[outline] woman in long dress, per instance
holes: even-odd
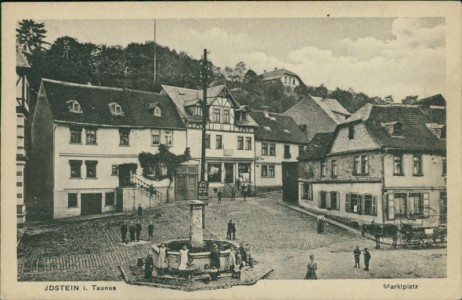
[[[218,249],[218,248],[217,244],[213,244],[213,247],[210,253],[210,264],[212,268],[215,267],[218,269],[220,269],[221,265],[220,264],[220,252]]]
[[[159,255],[157,261],[157,266],[159,273],[160,276],[164,275],[166,270],[168,267],[167,249],[165,244],[163,243],[162,243],[159,248]]]
[[[188,260],[189,250],[185,244],[181,250],[180,248],[180,262],[178,270],[182,273],[184,274],[187,267]]]
[[[310,255],[310,261],[307,266],[307,272],[305,278],[305,279],[314,280],[318,279],[316,273],[317,267],[317,263],[314,262],[314,255]]]

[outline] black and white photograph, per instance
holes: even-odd
[[[203,3],[3,3],[2,52],[2,299],[78,298],[83,299],[319,299],[456,299],[462,297],[461,280],[460,192],[461,10],[459,2],[427,2],[408,3],[372,2],[283,3],[277,2]]]

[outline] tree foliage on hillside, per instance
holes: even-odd
[[[46,32],[43,23],[37,23],[32,20],[22,20],[17,30],[18,43],[26,44],[32,49],[37,49],[30,55],[30,63],[32,67],[29,77],[33,90],[37,91],[41,78],[46,78],[78,83],[129,88],[159,92],[161,84],[200,89],[202,88],[202,58],[195,59],[184,52],[179,52],[164,46],[156,45],[156,82],[154,78],[154,45],[153,41],[142,43],[131,43],[127,47],[98,45],[90,43],[80,43],[77,39],[67,36],[60,37],[47,49],[42,47]],[[208,63],[207,73],[209,86],[221,84],[226,84],[238,102],[248,106],[253,109],[260,109],[264,106],[269,106],[270,110],[276,112],[283,112],[303,98],[310,95],[323,98],[333,98],[339,101],[351,114],[367,103],[383,104],[392,102],[393,98],[389,96],[384,99],[377,97],[370,97],[363,93],[358,93],[351,89],[347,90],[337,89],[330,91],[322,84],[318,87],[300,86],[293,91],[288,93],[280,81],[264,82],[252,69],[248,69],[243,61],[237,63],[235,67],[227,67],[221,68],[214,66],[212,62]]]

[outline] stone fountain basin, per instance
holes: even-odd
[[[238,246],[236,243],[225,240],[214,240],[208,239],[204,241],[204,247],[190,249],[190,256],[193,260],[193,263],[198,267],[197,272],[202,273],[205,265],[210,265],[210,253],[213,244],[217,244],[218,248],[220,251],[220,271],[228,271],[230,266],[228,262],[229,260],[229,250],[231,246]],[[179,250],[185,245],[189,245],[189,239],[175,239],[163,242],[166,246],[168,250],[167,251],[168,262],[169,268],[174,270],[178,269],[180,262],[180,254]],[[156,266],[159,253],[159,247],[161,243],[152,246],[154,263]]]

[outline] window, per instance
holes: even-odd
[[[401,123],[398,122],[393,125],[393,130],[392,135],[395,136],[401,136],[402,134],[402,127]]]
[[[210,136],[211,135],[207,134],[205,136],[205,147],[206,149],[210,149]]]
[[[250,137],[246,137],[245,149],[247,150],[251,150],[252,148],[252,138]]]
[[[284,129],[283,132],[286,134],[290,134],[290,131],[288,129]]]
[[[303,199],[308,200],[313,200],[313,195],[312,184],[306,183],[304,183],[303,186]]]
[[[320,166],[321,176],[326,176],[327,170],[326,163],[324,160],[320,162]]]
[[[366,156],[361,156],[361,174],[364,175],[368,174],[368,157]]]
[[[118,165],[112,165],[111,174],[111,176],[117,176],[118,174]]]
[[[367,175],[368,173],[368,156],[355,156],[354,159],[354,168],[353,166],[354,175]]]
[[[68,106],[70,112],[75,113],[82,113],[81,107],[79,103],[75,100],[71,100],[66,102]]]
[[[68,196],[68,208],[73,208],[78,207],[78,197],[77,193],[69,193]]]
[[[94,128],[86,128],[86,144],[96,144],[96,129]]]
[[[81,178],[81,169],[82,161],[80,160],[71,160],[69,161],[70,167],[70,177],[73,178]]]
[[[422,156],[420,155],[413,155],[413,175],[423,175],[422,168]]]
[[[372,195],[364,195],[364,214],[369,215],[375,215],[373,209],[373,199]]]
[[[284,145],[284,158],[291,158],[290,149],[290,145]]]
[[[216,135],[216,149],[221,149],[223,148],[222,141],[222,135]]]
[[[70,127],[70,131],[71,135],[70,143],[76,143],[80,144],[81,142],[81,136],[82,128],[80,127]]]
[[[276,156],[276,144],[272,143],[273,144],[269,144],[269,150],[270,156]]]
[[[440,205],[440,223],[445,224],[447,223],[447,192],[440,192],[440,201],[439,199]]]
[[[327,204],[327,192],[325,191],[321,191],[320,194],[320,208],[326,208]]]
[[[247,113],[243,111],[242,111],[240,115],[240,120],[242,121],[246,121],[247,119]]]
[[[165,145],[170,146],[174,145],[173,144],[173,132],[168,130],[169,131],[165,131],[164,134],[165,141]]]
[[[111,112],[111,114],[116,115],[123,115],[123,113],[122,109],[120,105],[114,102],[113,102],[109,104],[109,108]]]
[[[85,161],[86,169],[86,178],[96,178],[96,166],[98,162],[96,161]]]
[[[336,160],[332,160],[332,164],[331,168],[332,168],[331,172],[331,176],[334,177],[338,176],[337,166],[337,162]]]
[[[423,203],[422,194],[420,193],[411,193],[409,194],[408,203],[408,213],[410,216],[419,215],[423,215]]]
[[[404,175],[403,173],[402,156],[403,155],[395,155],[394,158],[394,166],[393,171],[394,175]]]
[[[115,197],[114,192],[108,192],[110,193],[105,193],[105,206],[113,206],[115,203]]]
[[[213,122],[218,123],[220,123],[220,116],[221,112],[220,109],[216,108],[214,108],[213,113]]]
[[[239,150],[243,150],[244,148],[244,141],[243,137],[238,137],[238,145],[237,149]]]
[[[348,135],[350,140],[353,139],[354,139],[355,135],[354,125],[350,125],[348,128]]]
[[[275,177],[275,167],[274,165],[270,165],[268,168],[269,177]]]
[[[304,146],[299,146],[298,153],[298,155],[301,155],[304,151]]]
[[[158,106],[157,105],[154,109],[154,116],[161,117],[161,108]]]
[[[394,195],[394,216],[397,217],[404,217],[406,216],[407,206],[407,194],[405,193],[397,193],[395,194]]]
[[[337,192],[333,191],[331,192],[330,193],[330,208],[338,210],[339,209],[338,194]]]
[[[360,203],[359,198],[357,194],[349,194],[350,196],[350,212],[357,213],[358,213],[362,210],[360,208]]]
[[[268,175],[268,166],[266,165],[262,165],[261,168],[261,177],[267,177]]]
[[[202,110],[201,106],[197,105],[198,106],[195,106],[191,109],[193,110],[192,114],[195,116],[202,116]]]
[[[440,138],[442,139],[446,139],[446,126],[443,126],[441,129]]]
[[[223,123],[229,124],[230,122],[230,110],[226,109],[223,112]]]
[[[443,157],[442,158],[442,175],[445,176],[446,176],[447,172],[447,160],[445,156]]]
[[[120,145],[123,146],[127,146],[129,145],[129,141],[130,129],[122,128],[120,128],[119,131],[120,141]]]
[[[16,185],[18,187],[22,187],[23,185],[23,183],[21,182],[17,182]]]
[[[209,163],[207,167],[208,181],[211,182],[221,182],[221,163]]]
[[[262,143],[262,155],[266,155],[264,156],[268,155],[268,143]]]
[[[152,129],[151,132],[152,140],[152,144],[155,145],[159,145],[160,143],[160,130],[156,129]]]

